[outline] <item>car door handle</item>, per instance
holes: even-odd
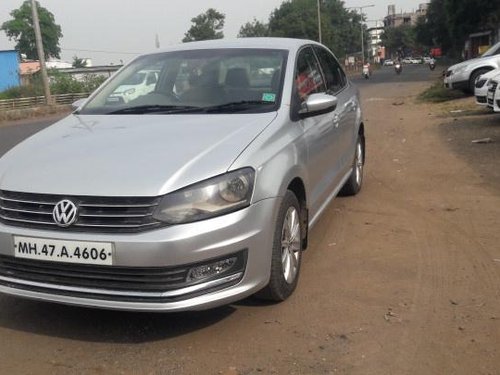
[[[352,99],[347,102],[346,102],[344,106],[348,111],[352,111],[356,110],[357,106],[356,102]]]

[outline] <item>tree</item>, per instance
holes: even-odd
[[[419,46],[416,41],[416,31],[414,26],[408,25],[402,25],[398,27],[394,27],[386,28],[384,32],[381,37],[383,45],[392,53],[395,53],[396,50],[400,51],[404,54],[407,54],[413,50],[419,48]]]
[[[210,7],[206,12],[199,15],[190,20],[193,24],[185,34],[185,36],[182,41],[187,42],[203,40],[219,39],[223,39],[223,30],[225,19],[225,15]]]
[[[354,11],[346,9],[342,0],[321,0],[321,7],[322,42],[328,47],[338,56],[344,56],[347,54],[361,51],[361,16]],[[299,38],[319,40],[317,13],[317,0],[289,0],[282,3],[280,7],[275,9],[270,16],[269,23],[269,32],[270,36]]]
[[[264,37],[269,36],[269,25],[263,23],[259,21],[254,18],[252,22],[247,22],[245,25],[241,26],[240,30],[237,37]]]
[[[344,56],[361,51],[361,31],[363,28],[364,37],[363,39],[365,43],[368,41],[368,34],[365,26],[361,27],[363,19],[360,14],[353,10],[346,9],[343,1],[337,0],[323,0],[324,13],[326,13],[326,20],[321,22],[326,26],[323,30],[324,38],[325,42],[337,56]]]
[[[315,4],[316,0],[294,0],[283,2],[280,7],[275,9],[270,16],[269,27],[270,35],[276,37],[300,38],[318,40],[317,16]]]
[[[82,68],[86,67],[87,63],[88,62],[84,59],[82,58],[78,58],[75,54],[75,56],[73,56],[73,60],[72,64],[73,68]]]
[[[440,46],[444,52],[453,55],[459,55],[463,48],[466,40],[470,34],[475,32],[497,30],[500,22],[500,0],[431,0],[426,17],[418,21],[416,32],[418,41],[424,45],[435,46]]]
[[[1,25],[0,29],[4,31],[9,39],[16,42],[15,48],[21,53],[26,55],[28,59],[38,59],[38,56],[36,47],[32,16],[31,2],[27,0],[17,9],[13,10],[10,14],[12,19],[5,22]],[[51,57],[60,58],[60,53],[59,40],[62,36],[61,27],[55,23],[54,15],[45,8],[41,7],[37,2],[40,26],[42,37],[45,56],[47,58]]]

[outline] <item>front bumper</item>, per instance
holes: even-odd
[[[117,297],[116,291],[110,291],[97,286],[90,290],[76,290],[60,284],[36,285],[29,280],[13,280],[2,275],[0,279],[0,292],[28,298],[61,303],[110,309],[145,311],[167,311],[202,310],[230,303],[248,296],[263,288],[269,282],[272,244],[277,209],[280,198],[263,200],[236,212],[215,218],[193,223],[173,226],[137,234],[115,234],[65,233],[58,231],[38,230],[9,226],[0,224],[0,255],[14,258],[13,235],[76,241],[96,241],[113,243],[115,257],[113,267],[173,267],[194,264],[227,256],[244,251],[246,258],[245,269],[238,275],[221,275],[220,279],[197,284],[195,292],[190,288],[181,288],[176,291],[170,290],[166,295],[174,294],[176,298],[157,299],[148,299],[147,294],[142,298],[127,301]],[[100,298],[92,298],[93,293]]]
[[[444,85],[447,89],[454,90],[464,90],[469,89],[469,78],[467,74],[463,72],[458,72],[460,73],[452,73],[449,75],[445,76],[444,81]]]
[[[495,93],[493,103],[493,107],[492,107],[494,112],[500,112],[500,90],[495,91]]]

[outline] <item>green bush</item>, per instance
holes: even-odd
[[[58,73],[58,72],[50,76],[51,83],[50,85],[52,94],[65,94],[69,93],[92,92],[100,86],[104,82],[106,78],[95,74],[84,74],[78,79],[68,74]]]
[[[51,93],[55,95],[59,94],[76,93],[91,93],[101,85],[105,81],[106,77],[94,74],[82,74],[78,79],[66,73],[62,73],[55,71],[50,71],[49,76]],[[30,85],[26,85],[10,88],[0,93],[0,99],[14,99],[28,97],[40,96],[44,95],[42,79],[40,74],[34,74]]]
[[[424,102],[435,102],[433,103],[443,102],[465,97],[466,96],[463,92],[455,90],[451,90],[444,87],[442,79],[438,79],[432,86],[428,88],[419,95],[418,99]]]

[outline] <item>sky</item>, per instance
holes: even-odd
[[[191,25],[190,19],[212,7],[226,15],[224,31],[225,38],[235,38],[242,24],[255,19],[266,22],[271,12],[281,4],[284,0],[98,0],[39,0],[40,4],[54,14],[56,22],[62,29],[63,37],[60,41],[62,60],[71,62],[75,55],[81,58],[91,58],[94,65],[115,64],[126,63],[139,54],[155,50],[155,35],[158,34],[161,48],[179,43]],[[387,15],[387,6],[394,3],[398,12],[415,10],[419,4],[429,0],[344,0],[346,7],[356,7],[370,5],[375,6],[363,10],[366,16],[368,26],[375,26],[374,20],[380,20]],[[9,13],[21,5],[24,0],[0,0],[0,24],[9,19]],[[4,32],[0,30],[0,50],[14,49],[15,41],[9,41]]]

